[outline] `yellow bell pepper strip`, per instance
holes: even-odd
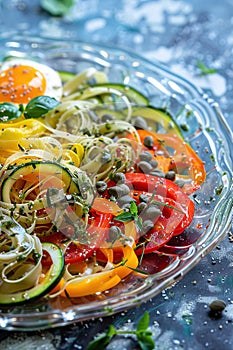
[[[63,150],[62,155],[62,157],[63,163],[72,164],[77,167],[79,167],[81,162],[81,159],[78,154],[77,154],[71,150]]]
[[[45,133],[46,129],[46,127],[44,124],[37,120],[31,119],[27,119],[29,120],[24,120],[13,124],[9,123],[0,123],[0,150],[8,150],[6,149],[15,150],[19,150],[19,146],[18,146],[23,139],[31,137],[37,137],[41,136]]]
[[[62,158],[65,163],[72,164],[77,167],[79,167],[81,163],[84,153],[84,149],[82,145],[77,143],[74,144],[70,146],[66,144],[62,146],[64,147],[62,154]]]
[[[122,247],[123,257],[122,263],[116,264],[111,263],[112,258],[111,253],[106,257],[110,260],[106,263],[113,266],[108,270],[85,276],[77,277],[67,281],[63,277],[53,292],[55,291],[54,296],[58,294],[64,297],[80,297],[98,293],[105,291],[113,287],[118,284],[121,280],[131,273],[133,269],[136,269],[138,265],[138,259],[134,251],[134,247],[126,246],[127,247]],[[49,296],[53,297],[53,293]]]
[[[0,123],[0,131],[1,129],[0,137],[4,137],[5,132],[7,136],[7,130],[10,129],[15,129],[19,132],[23,134],[23,137],[27,137],[38,136],[45,132],[46,128],[46,127],[43,123],[38,120],[33,119],[29,119],[27,120],[23,120],[13,124],[11,123]]]

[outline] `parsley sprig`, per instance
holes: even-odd
[[[151,350],[155,349],[155,343],[152,337],[153,333],[149,330],[150,316],[148,311],[146,311],[143,315],[138,321],[136,329],[132,331],[128,330],[118,330],[112,325],[110,325],[107,331],[108,332],[102,333],[89,343],[87,347],[87,350],[103,350],[110,343],[114,336],[119,335],[132,335],[136,336],[138,344],[139,345],[141,350]]]

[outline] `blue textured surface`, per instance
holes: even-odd
[[[232,85],[233,71],[233,5],[231,0],[220,1],[216,0],[157,0],[152,1],[140,0],[96,0],[76,1],[72,11],[63,18],[52,17],[40,9],[38,0],[6,0],[1,2],[0,32],[11,32],[14,40],[14,31],[18,31],[47,37],[62,38],[101,43],[126,48],[151,60],[156,59],[168,65],[173,71],[186,77],[203,89],[219,103],[229,124],[233,129],[233,89]],[[223,242],[203,260],[175,286],[163,292],[152,300],[136,308],[114,316],[47,331],[30,333],[0,332],[0,349],[61,349],[65,350],[76,349],[85,349],[87,344],[98,332],[105,331],[110,323],[118,327],[134,328],[137,321],[145,310],[150,311],[152,328],[157,350],[175,350],[186,349],[191,350],[214,349],[233,350],[233,279],[232,274],[233,252],[232,245],[227,236]],[[227,306],[220,319],[212,319],[208,313],[208,303],[215,299],[223,299]],[[106,349],[136,349],[135,343],[129,338],[118,337]],[[216,74],[202,76],[197,65],[198,59],[207,66],[217,70]]]

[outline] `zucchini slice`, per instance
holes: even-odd
[[[63,274],[64,268],[64,259],[62,250],[55,244],[47,242],[42,243],[43,250],[49,254],[52,261],[52,263],[47,272],[43,272],[44,276],[43,278],[39,280],[38,284],[28,290],[24,290],[17,292],[6,294],[0,293],[0,305],[8,305],[21,304],[35,299],[44,296],[50,292],[57,284],[60,280]]]
[[[139,116],[143,118],[147,121],[148,127],[149,125],[152,129],[152,130],[158,133],[163,133],[176,134],[183,138],[181,131],[178,125],[172,117],[168,112],[162,109],[157,108],[150,106],[136,106],[132,108],[132,123],[134,118],[138,116]]]
[[[167,133],[176,134],[183,138],[183,135],[180,128],[176,122],[170,114],[166,111],[162,109],[157,108],[150,106],[132,106],[131,113],[131,120],[128,119],[128,109],[122,108],[124,109],[119,109],[109,108],[105,105],[97,105],[92,109],[97,116],[100,121],[104,115],[112,115],[115,119],[129,121],[133,124],[136,117],[141,117],[146,120],[149,127],[154,131],[158,133]]]
[[[63,101],[70,100],[93,100],[97,103],[104,104],[121,104],[124,100],[126,105],[126,99],[130,103],[140,105],[148,105],[149,101],[146,97],[135,89],[129,86],[121,84],[114,84],[106,83],[104,84],[94,85],[90,87],[85,88],[75,92],[71,95],[64,97]]]
[[[91,88],[96,88],[100,87],[109,89],[110,91],[115,90],[117,90],[128,98],[130,102],[139,105],[149,105],[149,99],[144,95],[136,89],[128,85],[121,84],[117,83],[102,83],[104,84],[100,84],[92,85]]]
[[[20,165],[13,169],[11,173],[3,180],[1,188],[1,198],[4,202],[11,203],[15,202],[15,196],[13,201],[12,199],[12,195],[18,195],[19,203],[21,203],[20,194],[17,194],[17,181],[22,181],[24,178],[24,176],[32,176],[38,183],[41,181],[47,181],[50,176],[59,180],[62,185],[62,189],[65,194],[76,194],[82,197],[83,201],[88,205],[92,204],[94,196],[93,187],[91,182],[84,172],[80,170],[71,171],[68,167],[62,165],[62,164],[50,161],[45,161],[35,160]],[[28,200],[24,198],[24,204]],[[41,202],[38,198],[35,202]],[[51,186],[53,187],[53,181]],[[14,192],[14,186],[16,187]],[[55,183],[54,187],[56,187]]]

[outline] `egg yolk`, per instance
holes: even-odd
[[[46,87],[46,80],[44,76],[41,72],[30,66],[19,65],[15,65],[5,70],[0,73],[0,102],[5,102],[20,103],[25,104],[29,102],[33,98],[44,94]]]

